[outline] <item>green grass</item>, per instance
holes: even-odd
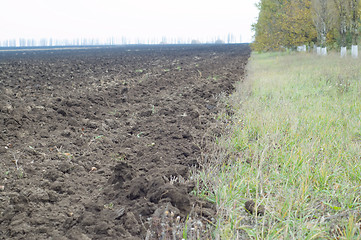
[[[237,92],[229,98],[229,102],[235,112],[229,134],[218,140],[218,156],[199,173],[197,194],[211,200],[217,205],[218,212],[214,235],[223,239],[249,238],[258,239],[360,239],[361,193],[361,61],[349,58],[342,59],[335,55],[320,57],[309,54],[253,54],[248,65],[248,78],[237,87]],[[249,198],[266,207],[265,216],[253,216],[244,211],[244,204]]]

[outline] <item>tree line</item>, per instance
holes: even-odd
[[[261,0],[257,5],[259,12],[258,21],[252,27],[255,33],[255,38],[251,48],[257,51],[277,51],[296,47],[302,45],[313,45],[327,52],[327,47],[336,48],[341,48],[341,54],[346,54],[346,47],[352,46],[353,51],[357,49],[360,26],[360,0]]]
[[[118,37],[96,38],[66,38],[62,39],[54,38],[17,38],[0,40],[0,47],[40,47],[63,46],[84,46],[107,45],[116,45],[139,44],[194,44],[209,43],[222,44],[226,43],[231,44],[236,43],[240,43],[242,39],[242,36],[237,36],[232,33],[227,33],[229,34],[221,36],[193,37],[168,37],[164,36],[150,37],[130,37],[122,36]]]

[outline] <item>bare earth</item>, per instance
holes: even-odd
[[[215,212],[212,205],[189,194],[195,185],[189,178],[190,167],[197,167],[203,145],[202,139],[213,122],[218,111],[217,104],[220,95],[232,93],[234,82],[241,80],[250,52],[248,44],[239,45],[137,46],[85,49],[65,49],[61,50],[0,52],[0,239],[144,239],[152,221],[167,209],[183,219],[193,210],[205,221],[214,217]]]

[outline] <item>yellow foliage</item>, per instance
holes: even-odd
[[[311,0],[262,0],[259,5],[260,11],[258,22],[253,27],[255,31],[255,41],[252,45],[253,50],[260,51],[281,50],[290,47],[306,44],[315,39],[317,35],[312,19],[311,4]]]

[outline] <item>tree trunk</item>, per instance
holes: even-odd
[[[327,54],[327,47],[323,47],[321,50],[321,54],[322,56],[326,56]]]
[[[351,48],[352,57],[357,58],[358,56],[358,45],[357,41],[359,33],[358,32],[359,23],[358,23],[360,16],[358,11],[359,9],[359,4],[360,0],[351,0],[351,8],[352,14],[351,25],[352,43],[352,50]]]
[[[347,47],[341,47],[341,57],[346,57],[347,53]]]
[[[353,58],[358,58],[358,45],[352,45],[351,53]]]
[[[327,54],[326,39],[327,39],[326,37],[327,35],[326,24],[327,23],[323,22],[323,26],[321,34],[321,45],[322,49],[321,50],[321,54],[322,56],[326,56]]]
[[[347,29],[346,25],[347,23],[346,16],[342,14],[341,15],[340,29],[341,43],[341,57],[345,57],[347,54],[346,39]]]

